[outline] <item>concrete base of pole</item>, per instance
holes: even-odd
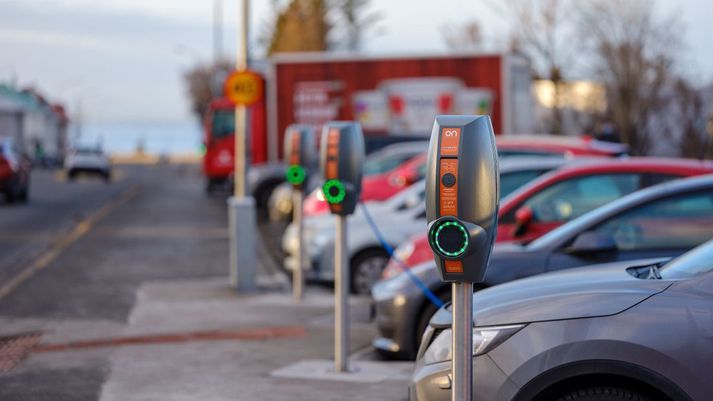
[[[240,198],[232,197],[228,199],[229,221],[230,253],[230,285],[239,292],[252,292],[257,290],[256,277],[257,260],[256,255],[256,238],[258,234],[256,222],[256,213],[255,200],[251,197]]]

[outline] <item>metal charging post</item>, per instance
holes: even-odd
[[[473,284],[466,282],[453,282],[452,287],[452,348],[453,352],[452,365],[453,382],[452,389],[452,401],[457,401],[472,400],[472,388],[473,366],[472,360],[473,340],[472,336],[473,322]]]
[[[483,282],[495,238],[499,197],[499,175],[494,136],[489,116],[437,116],[432,132],[428,155],[426,178],[426,211],[428,224],[428,240],[433,252],[441,280],[452,283],[451,369],[452,375],[451,401],[469,401],[473,399],[473,331],[474,327],[473,308],[473,283]]]
[[[304,245],[303,236],[304,229],[303,216],[303,192],[300,190],[293,190],[292,202],[293,204],[293,222],[297,229],[297,238],[298,242],[296,252],[296,264],[293,270],[293,283],[292,283],[294,299],[298,301],[302,300],[303,296],[304,281],[303,272]]]
[[[336,217],[335,256],[335,339],[334,345],[335,365],[335,371],[341,373],[349,371],[348,360],[348,353],[350,344],[348,295],[349,293],[349,279],[347,249],[347,217],[340,215]]]
[[[320,163],[324,182],[322,191],[329,206],[330,212],[335,215],[335,256],[334,260],[335,282],[335,309],[334,368],[337,373],[345,373],[350,371],[348,357],[350,347],[349,324],[349,308],[348,299],[350,287],[349,282],[348,246],[347,235],[347,217],[354,213],[360,196],[364,154],[364,142],[360,124],[353,122],[330,122],[324,126],[321,141]]]
[[[303,206],[304,192],[312,170],[316,148],[314,130],[308,126],[295,124],[288,127],[285,134],[284,150],[288,167],[286,171],[286,179],[292,186],[293,223],[297,230],[297,237],[296,262],[293,268],[293,297],[299,302],[303,296],[304,285],[303,268],[305,251],[303,237],[304,228],[303,213]]]

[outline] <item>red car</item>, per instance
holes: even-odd
[[[13,203],[18,201],[23,202],[28,201],[31,164],[27,157],[22,154],[17,145],[10,137],[0,138],[0,191],[4,194],[5,200],[9,203]]]
[[[566,137],[546,135],[510,135],[506,136],[496,136],[499,157],[520,156],[560,156],[569,157],[592,156],[605,156],[612,157],[625,155],[627,150],[626,145],[617,144],[599,141],[586,137]],[[387,173],[365,178],[362,185],[362,201],[383,201],[424,177],[426,165],[426,156],[424,155],[412,159],[408,162]],[[307,197],[304,204],[304,212],[305,216],[319,215],[328,211],[328,207],[319,188]]]
[[[384,201],[414,183],[424,178],[426,165],[426,155],[422,154],[414,157],[392,170],[384,173],[367,176],[363,178],[361,198],[362,201]],[[313,216],[325,213],[329,210],[320,188],[314,191],[305,199],[303,211],[305,216]]]
[[[496,141],[499,157],[518,156],[557,156],[574,157],[589,156],[614,157],[626,155],[628,151],[628,146],[622,144],[600,141],[587,136],[580,136],[576,137],[572,136],[534,135],[501,135],[496,137]]]
[[[626,159],[607,159],[576,161],[566,165],[535,180],[513,193],[501,202],[498,216],[499,222],[496,242],[514,241],[526,243],[583,214],[604,204],[647,186],[678,178],[713,173],[713,163],[687,159],[641,158],[628,158]],[[409,240],[396,250],[396,256],[410,268],[433,258],[425,233]],[[384,272],[384,277],[392,277],[402,270],[392,258]]]

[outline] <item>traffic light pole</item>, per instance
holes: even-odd
[[[348,353],[350,340],[349,335],[349,307],[348,303],[349,285],[349,274],[347,254],[347,216],[341,215],[336,215],[335,273],[335,339],[334,343],[335,371],[339,373],[344,373],[349,372],[348,359]]]
[[[473,308],[472,304],[473,298],[473,284],[468,282],[454,282],[452,285],[452,351],[453,349],[452,361],[453,383],[451,397],[451,401],[464,401],[473,399],[472,395],[473,361],[472,363],[473,347]]]
[[[296,264],[293,271],[293,295],[295,300],[300,301],[303,297],[304,280],[303,275],[304,244],[303,237],[304,226],[303,221],[303,194],[302,190],[293,190],[293,220],[298,230],[297,235],[298,245],[296,255]]]

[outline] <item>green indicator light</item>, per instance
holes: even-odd
[[[287,168],[286,174],[286,178],[289,183],[293,185],[300,185],[304,182],[306,175],[305,169],[301,166],[297,165],[292,165]]]
[[[432,231],[432,241],[439,253],[448,257],[458,257],[467,249],[469,242],[469,234],[466,228],[461,223],[454,221],[446,221],[436,227],[436,229]]]
[[[344,199],[346,195],[346,191],[344,185],[339,180],[335,179],[330,179],[323,184],[322,190],[324,194],[326,200],[331,204],[336,204],[341,203]]]

